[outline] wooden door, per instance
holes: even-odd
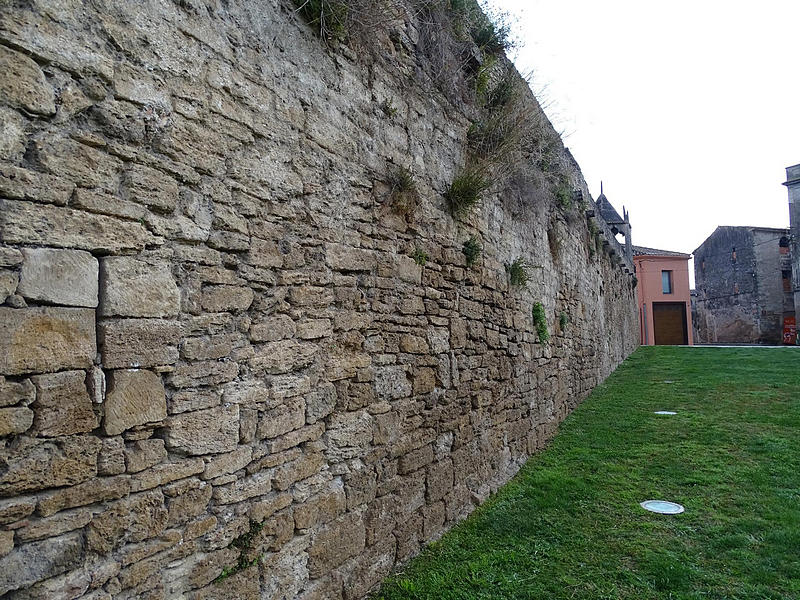
[[[653,303],[653,318],[654,340],[656,345],[684,345],[688,344],[688,335],[686,313],[686,302],[673,302],[671,303]]]

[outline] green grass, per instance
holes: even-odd
[[[790,349],[641,347],[565,421],[549,448],[531,459],[514,479],[473,514],[391,578],[375,596],[382,599],[696,599],[743,600],[800,598],[800,352]],[[664,516],[645,512],[638,503],[647,499],[670,499],[686,506],[684,515]],[[677,410],[673,417],[653,415],[653,410]]]

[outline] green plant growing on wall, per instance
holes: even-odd
[[[490,110],[496,110],[507,106],[513,102],[517,94],[519,83],[512,69],[507,69],[500,78],[492,89],[486,94],[485,107]]]
[[[389,174],[390,196],[393,211],[399,214],[407,215],[413,212],[416,208],[419,202],[419,195],[413,175],[409,170],[404,167],[398,167]]]
[[[518,257],[511,263],[506,265],[505,267],[508,274],[511,285],[517,287],[521,287],[526,285],[529,279],[529,274],[527,262],[523,258]]]
[[[253,540],[258,533],[263,529],[265,523],[261,523],[251,520],[249,530],[232,541],[229,546],[240,550],[239,558],[236,564],[224,567],[221,573],[214,581],[218,583],[238,572],[256,564],[261,560],[261,556],[256,556],[251,559],[248,556],[251,550]]]
[[[418,265],[423,266],[426,264],[429,259],[429,255],[426,252],[419,248],[415,248],[411,255],[411,256],[415,261]]]
[[[323,40],[342,42],[346,40],[348,32],[347,24],[349,13],[348,3],[341,0],[293,0],[298,12]]]
[[[474,265],[478,259],[482,251],[482,249],[475,236],[473,236],[463,243],[462,251],[465,256],[466,261],[466,265],[470,267]]]
[[[561,208],[565,210],[569,209],[572,205],[573,201],[573,191],[567,180],[561,180],[556,190],[555,195],[558,203]]]
[[[492,77],[492,71],[496,62],[496,58],[492,57],[487,57],[480,66],[475,76],[475,91],[478,98],[482,98],[487,94]]]
[[[532,315],[535,329],[540,343],[546,343],[550,340],[550,335],[548,330],[545,310],[541,302],[536,302],[532,308]]]
[[[445,195],[451,214],[455,217],[465,216],[481,199],[482,194],[490,187],[490,182],[484,173],[479,169],[475,167],[471,167],[465,169],[454,178],[449,189]]]
[[[564,311],[561,311],[559,317],[559,327],[561,332],[564,333],[566,332],[566,328],[569,322],[568,314]]]

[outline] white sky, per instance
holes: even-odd
[[[623,204],[630,211],[634,244],[690,253],[719,225],[747,225],[789,227],[785,167],[800,162],[800,0],[764,0],[758,2],[735,0],[674,0],[666,4],[636,0],[489,0],[490,6],[510,13],[515,35],[523,42],[514,59],[520,72],[532,72],[534,90],[580,165],[594,198],[599,195],[601,178],[607,196],[621,214]]]

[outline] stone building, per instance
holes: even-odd
[[[790,231],[785,229],[739,226],[719,226],[694,252],[695,283],[697,295],[696,323],[699,343],[731,343],[782,344],[785,318],[794,316],[794,306],[790,244]]]
[[[632,250],[638,283],[637,287],[642,345],[693,345],[692,319],[692,301],[689,288],[688,262],[691,257],[688,254],[639,246],[633,246]]]
[[[468,515],[553,436],[560,422],[639,345],[633,265],[601,214],[588,217],[589,188],[526,84],[501,52],[484,66],[495,91],[517,85],[502,105],[506,121],[525,128],[494,156],[490,183],[471,170],[477,124],[496,122],[475,94],[483,55],[475,43],[449,36],[457,22],[447,3],[427,3],[430,13],[400,0],[397,14],[375,14],[356,51],[341,40],[321,41],[320,26],[288,0],[3,2],[0,11],[0,594],[4,599],[167,600],[358,600],[393,569]],[[480,202],[455,211],[456,181],[480,192]]]

